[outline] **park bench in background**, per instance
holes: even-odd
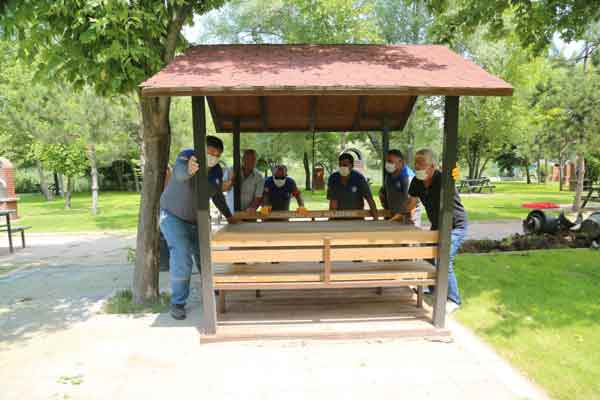
[[[585,208],[589,202],[600,202],[600,184],[599,186],[593,185],[589,185],[586,189],[588,192],[582,204],[581,208]]]
[[[489,178],[483,177],[484,178],[472,179],[462,179],[456,186],[459,193],[482,193],[483,190],[487,190],[492,194],[495,187],[491,182]]]
[[[8,236],[9,245],[9,249],[10,253],[14,253],[13,241],[13,237],[12,237],[14,233],[20,232],[21,236],[22,246],[24,249],[26,246],[24,231],[31,228],[30,226],[17,226],[11,225],[10,214],[14,212],[14,210],[0,210],[0,217],[5,217],[5,223],[0,225],[0,232],[7,232]]]

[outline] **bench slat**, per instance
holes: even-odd
[[[323,252],[322,248],[308,248],[306,249],[257,249],[253,250],[241,249],[233,249],[221,251],[212,251],[212,261],[216,263],[255,262],[276,262],[299,261],[323,261]],[[331,261],[341,261],[364,260],[371,261],[397,259],[428,259],[437,257],[438,251],[438,246],[425,246],[421,247],[377,247],[331,248]]]
[[[215,283],[298,282],[318,282],[322,280],[324,265],[317,263],[282,263],[280,264],[256,264],[234,265],[218,265],[214,267],[217,272],[214,276]],[[436,275],[436,269],[430,263],[422,262],[352,263],[344,262],[342,263],[332,263],[331,281],[391,280],[422,279],[434,279]]]

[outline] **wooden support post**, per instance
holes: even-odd
[[[423,286],[419,285],[417,288],[417,308],[423,308],[423,302],[424,290]]]
[[[240,145],[241,147],[240,138],[240,120],[235,118],[233,125],[233,167],[235,176],[234,183],[234,211],[241,211],[241,185],[242,179],[240,162],[241,164]]]
[[[446,96],[445,100],[444,123],[443,156],[442,183],[440,199],[441,199],[439,222],[439,247],[436,282],[433,316],[433,323],[436,328],[445,328],[445,318],[446,314],[445,309],[448,291],[448,277],[449,259],[451,243],[451,234],[453,217],[455,184],[452,175],[452,170],[456,165],[457,159],[458,137],[459,96]]]
[[[218,305],[219,313],[224,314],[226,311],[226,297],[225,290],[220,290],[219,292],[218,301]]]
[[[382,186],[385,179],[386,174],[385,167],[385,162],[387,154],[389,150],[389,118],[385,115],[382,120]]]
[[[329,283],[331,278],[331,239],[327,237],[323,239],[323,261],[324,271],[323,278],[324,282]]]
[[[202,325],[201,329],[204,334],[213,335],[216,333],[216,310],[215,297],[213,285],[213,273],[211,261],[210,231],[209,194],[208,171],[206,165],[206,132],[205,109],[205,97],[193,96],[192,101],[193,132],[194,150],[199,164],[199,168],[194,178],[194,188],[198,200],[197,209],[197,219],[199,254],[199,267],[201,275],[203,308]]]

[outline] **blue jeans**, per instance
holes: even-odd
[[[181,305],[185,304],[189,295],[190,279],[194,264],[199,266],[199,257],[198,234],[197,226],[187,222],[177,217],[165,210],[160,209],[160,228],[168,244],[170,260],[169,261],[170,272],[171,298],[171,304],[177,304]]]
[[[463,228],[459,228],[451,230],[451,242],[449,258],[448,279],[448,299],[460,305],[461,303],[461,298],[460,298],[458,285],[454,270],[454,259],[460,247],[464,241],[466,237],[467,227]],[[430,287],[429,289],[432,294],[434,290],[434,287]]]

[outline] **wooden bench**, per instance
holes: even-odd
[[[21,236],[22,245],[22,249],[26,247],[25,236],[24,234],[26,230],[31,228],[31,226],[18,226],[0,225],[0,232],[8,232],[9,238],[9,246],[11,254],[14,251],[13,246],[12,234],[16,232],[20,232]]]
[[[462,179],[456,186],[459,193],[482,193],[486,188],[492,194],[495,187],[491,182],[489,178],[485,177],[486,178],[472,179]]]
[[[213,277],[214,288],[219,290],[219,311],[225,312],[225,290],[310,289],[357,288],[374,288],[412,286],[417,288],[417,306],[422,307],[423,286],[435,285],[436,269],[427,260],[436,258],[438,253],[438,232],[426,231],[389,221],[318,221],[314,222],[287,222],[247,223],[227,226],[214,235],[211,255],[215,270]]]

